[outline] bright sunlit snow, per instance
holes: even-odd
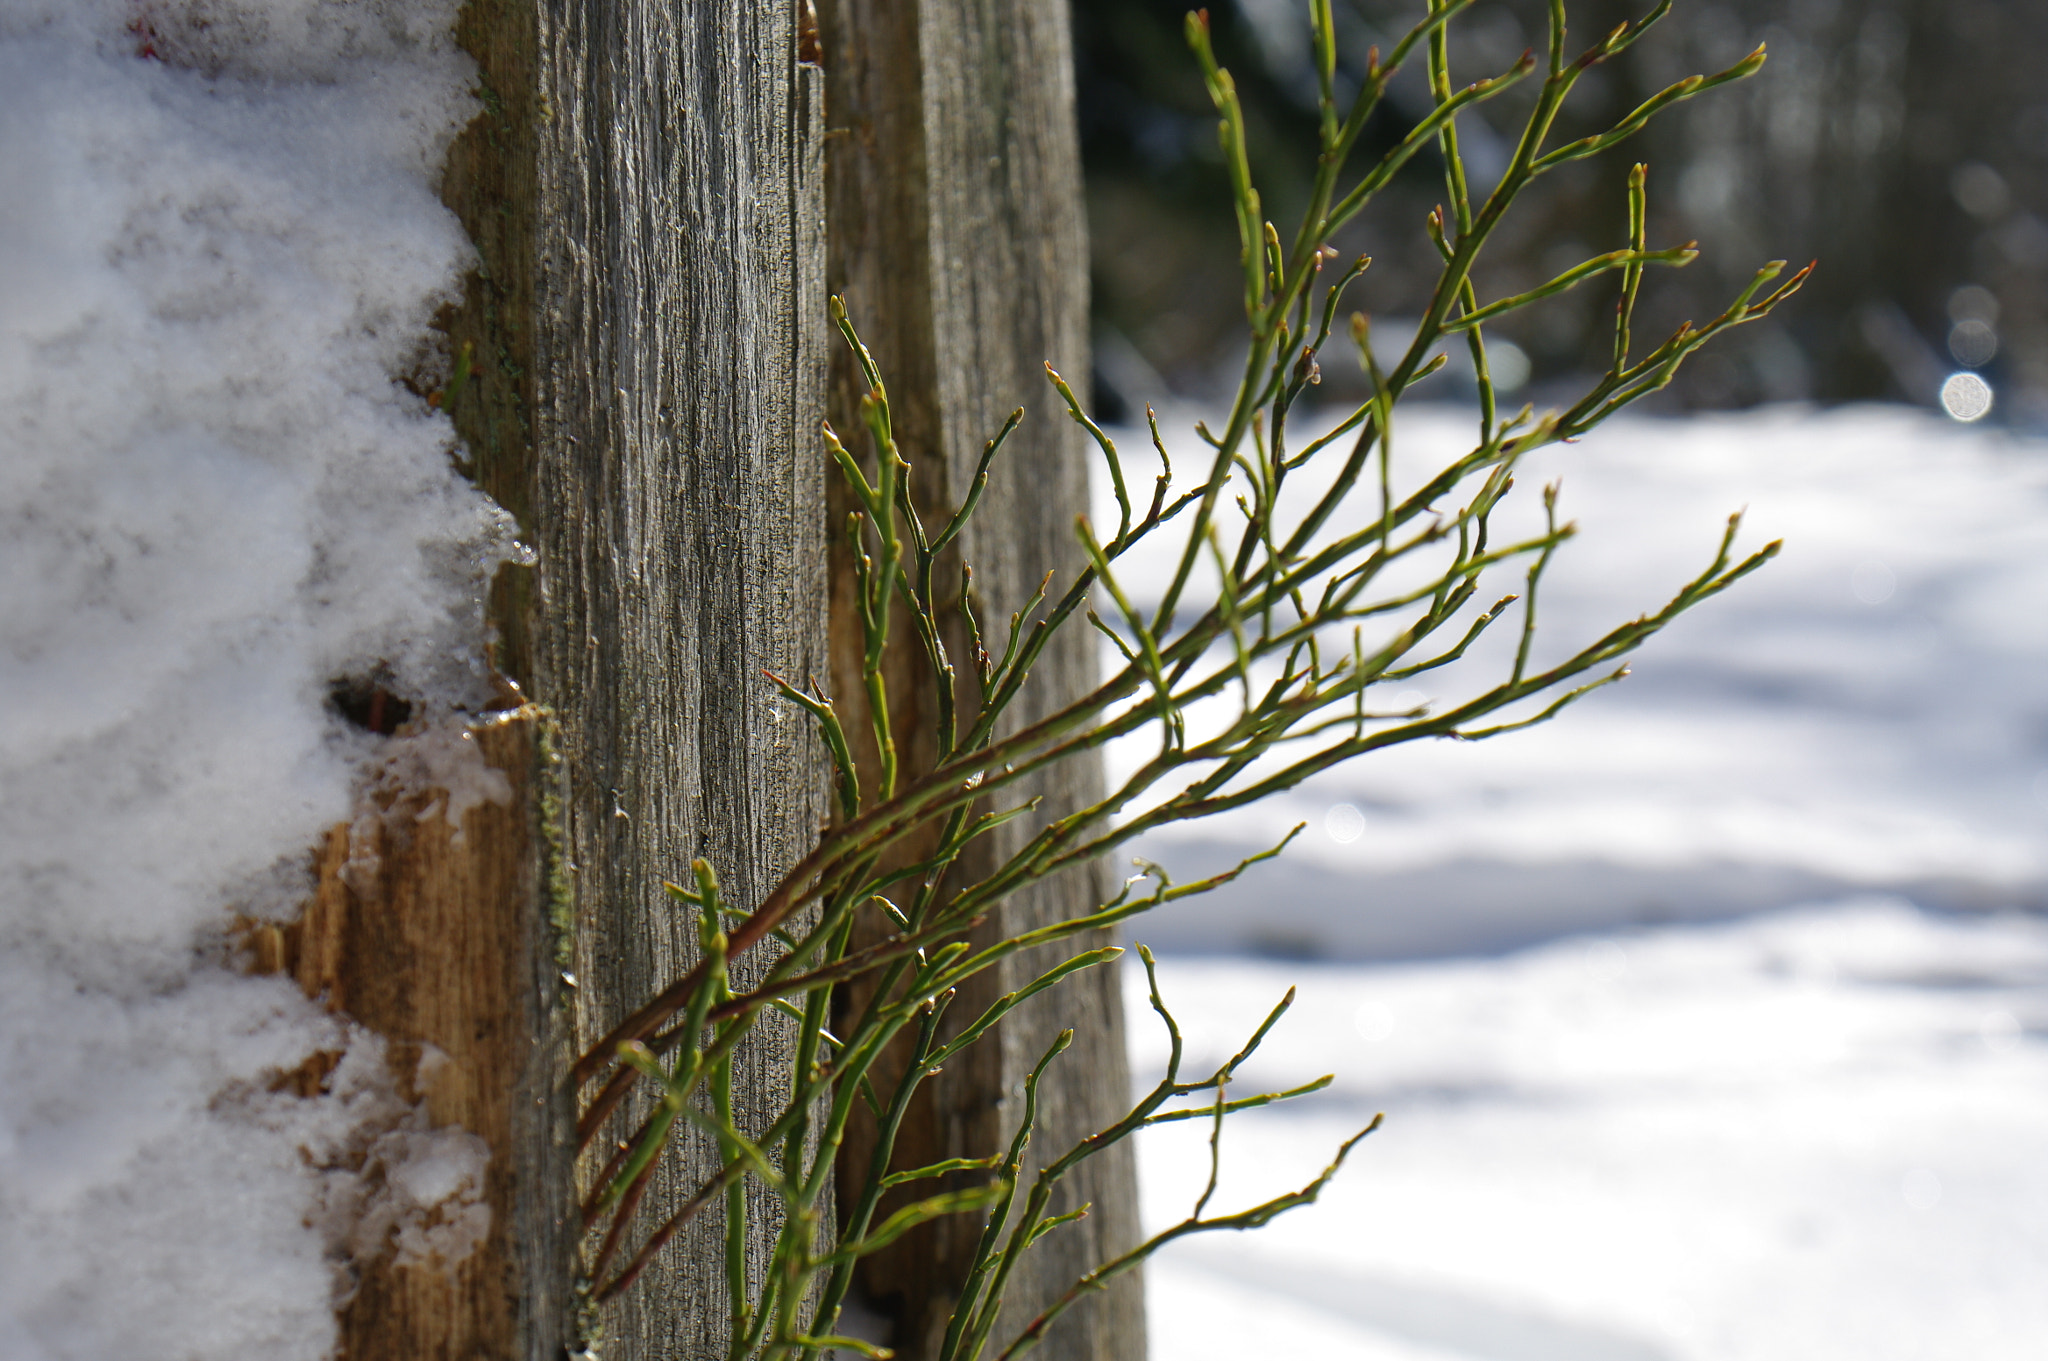
[[[1228,1056],[1291,983],[1301,997],[1233,1093],[1335,1072],[1336,1086],[1287,1112],[1236,1115],[1225,1137],[1220,1206],[1230,1210],[1308,1181],[1343,1138],[1382,1110],[1388,1117],[1318,1203],[1256,1231],[1172,1247],[1149,1274],[1156,1354],[1182,1361],[1270,1354],[1263,1339],[1312,1334],[1320,1361],[1798,1361],[1815,1357],[2029,1361],[2048,1329],[2048,1046],[2048,925],[2034,919],[1940,919],[1882,899],[1771,915],[1740,923],[1571,939],[1506,958],[1354,967],[1167,960],[1165,992],[1189,1032],[1189,1067],[1207,1072]],[[1148,1134],[1140,1155],[1148,1223],[1178,1220],[1207,1177],[1206,1127],[1195,1121]],[[1138,990],[1127,992],[1140,1075],[1164,1061],[1159,1032]]]
[[[233,917],[291,916],[306,893],[310,848],[350,811],[367,766],[402,761],[407,740],[347,732],[325,703],[330,683],[382,665],[440,730],[480,693],[480,583],[513,549],[504,517],[451,469],[452,427],[396,379],[433,373],[430,320],[453,293],[472,251],[434,191],[447,142],[470,114],[470,68],[449,37],[456,0],[0,0],[0,829],[0,1361],[317,1361],[330,1354],[350,1250],[463,1249],[422,1238],[421,1205],[446,1203],[473,1233],[484,1148],[459,1132],[429,1130],[391,1094],[375,1039],[353,1036],[282,980],[247,977],[233,967]],[[275,1078],[317,1050],[347,1051],[320,1100],[277,1093]],[[348,1169],[363,1156],[386,1171],[385,1190],[370,1195]]]
[[[1215,871],[1309,823],[1279,865],[1147,924],[1161,947],[1376,956],[1500,948],[1615,923],[1701,919],[1882,888],[1937,907],[1977,908],[2048,903],[2048,445],[1901,409],[1855,408],[1824,414],[1779,410],[1680,421],[1623,421],[1527,461],[1517,491],[1526,530],[1540,482],[1562,479],[1559,513],[1582,530],[1557,556],[1542,586],[1537,663],[1656,607],[1708,561],[1728,513],[1747,508],[1741,549],[1783,538],[1783,556],[1677,622],[1631,658],[1632,678],[1597,693],[1552,724],[1476,745],[1434,741],[1392,749],[1328,774],[1229,821],[1151,836],[1134,849],[1186,877]],[[1514,611],[1462,666],[1374,695],[1380,708],[1453,700],[1503,671],[1519,616]],[[1475,422],[1462,411],[1424,409],[1397,425],[1397,465],[1412,481],[1467,445]],[[1124,572],[1138,596],[1157,595],[1166,568],[1142,546]],[[1488,600],[1521,588],[1518,573],[1496,570],[1481,593]],[[1134,459],[1133,485],[1147,485],[1153,465]],[[1191,467],[1198,450],[1190,436],[1175,465]],[[1348,513],[1374,513],[1355,492]]]
[[[2048,1328],[2048,923],[2037,916],[2048,880],[2048,447],[1906,410],[1855,409],[1625,422],[1531,463],[1522,486],[1562,476],[1561,514],[1583,528],[1544,582],[1542,656],[1654,607],[1706,560],[1727,513],[1747,506],[1746,545],[1784,537],[1783,557],[1677,624],[1634,658],[1635,675],[1539,729],[1476,745],[1431,742],[1364,759],[1266,807],[1133,847],[1185,877],[1215,870],[1307,822],[1287,855],[1220,893],[1133,922],[1131,935],[1162,950],[1166,996],[1190,1031],[1189,1070],[1220,1063],[1291,983],[1302,997],[1233,1094],[1335,1072],[1332,1092],[1235,1118],[1224,1145],[1223,1210],[1305,1183],[1376,1110],[1388,1117],[1320,1202],[1261,1231],[1177,1245],[1148,1270],[1155,1349],[1176,1361],[1282,1354],[1368,1361],[1790,1361],[1797,1357],[2031,1359]],[[1148,1135],[1140,1154],[1148,1222],[1159,1228],[1184,1215],[1207,1176],[1206,1128],[1190,1123]],[[1397,429],[1398,462],[1413,472],[1455,450],[1470,417],[1425,410]],[[1165,1049],[1133,968],[1126,976],[1137,1080],[1152,1081]],[[1165,569],[1155,560],[1126,570],[1135,594],[1156,598]],[[1386,701],[1397,707],[1456,695],[1454,679]]]

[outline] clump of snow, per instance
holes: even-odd
[[[420,822],[443,816],[451,829],[451,844],[462,845],[467,813],[484,802],[504,807],[514,795],[508,776],[486,763],[475,741],[473,729],[466,722],[456,721],[442,724],[391,743],[393,750],[383,763],[383,780],[401,788],[433,791],[438,795],[415,815]]]
[[[481,1231],[482,1146],[459,1132],[434,1132],[389,1092],[379,1046],[314,1008],[283,980],[240,976],[205,951],[234,914],[287,916],[305,889],[305,857],[325,828],[349,818],[371,765],[442,784],[450,818],[501,792],[460,762],[459,712],[486,701],[480,600],[489,572],[516,551],[505,516],[451,470],[451,427],[394,378],[434,366],[429,320],[453,295],[471,250],[433,190],[449,140],[471,113],[469,64],[449,39],[455,0],[0,0],[0,467],[0,939],[0,1357],[313,1361],[331,1350],[337,1269],[322,1217],[343,1187],[382,1183],[353,1232],[375,1221],[406,1260],[454,1262]],[[325,703],[331,682],[381,665],[414,705],[422,735],[399,742],[349,730]],[[343,1055],[323,1098],[272,1092],[273,1076],[322,1051]]]
[[[482,1138],[456,1127],[428,1128],[423,1111],[415,1108],[400,1126],[378,1136],[359,1161],[337,1167],[326,1208],[328,1230],[359,1266],[393,1251],[399,1264],[448,1271],[470,1255],[489,1233],[492,1210],[483,1200],[485,1171],[491,1151]]]
[[[509,778],[484,760],[470,722],[458,713],[427,728],[393,737],[372,767],[369,784],[351,822],[347,856],[338,874],[345,886],[365,896],[373,890],[382,862],[383,826],[388,805],[409,792],[427,795],[427,801],[414,816],[420,822],[443,818],[451,830],[450,845],[461,846],[465,839],[464,821],[470,810],[485,803],[503,806],[514,797]]]
[[[401,1264],[453,1266],[463,1260],[484,1240],[492,1220],[489,1205],[482,1203],[484,1170],[491,1152],[480,1137],[452,1126],[436,1130],[392,1136],[403,1141],[397,1148],[380,1148],[380,1157],[386,1161],[388,1198],[396,1211],[396,1249]]]

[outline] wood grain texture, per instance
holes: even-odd
[[[798,61],[797,0],[469,0],[458,33],[479,65],[485,110],[451,154],[445,194],[479,246],[480,265],[447,329],[475,357],[472,381],[454,409],[479,484],[516,515],[539,565],[503,572],[492,598],[496,664],[554,716],[557,761],[549,789],[563,873],[547,904],[560,910],[576,987],[561,1010],[569,1053],[594,1039],[692,962],[695,932],[660,889],[702,855],[718,868],[730,903],[747,908],[814,842],[823,810],[822,760],[807,727],[775,705],[761,671],[822,675],[825,629],[822,462],[815,423],[823,408],[823,233],[820,80]],[[596,1324],[607,1359],[723,1355],[722,1246],[710,1217]],[[566,1254],[526,1285],[558,1312],[523,1331],[521,1356],[555,1358],[573,1338]],[[785,1039],[770,1024],[743,1055],[735,1091],[742,1112],[770,1113]],[[578,1194],[557,1147],[535,1147],[527,1198],[561,1218]],[[643,1230],[711,1168],[706,1149],[692,1144],[642,1207]],[[769,1205],[756,1200],[758,1273],[774,1225]]]
[[[477,248],[477,265],[464,283],[462,301],[442,320],[454,353],[465,360],[469,379],[448,407],[467,454],[466,472],[517,520],[524,541],[537,542],[539,448],[534,434],[539,317],[535,300],[538,140],[543,108],[538,82],[538,14],[533,0],[467,0],[457,19],[456,40],[477,61],[480,113],[454,142],[444,167],[442,194]],[[467,1308],[482,1316],[508,1310],[511,1329],[466,1356],[557,1361],[580,1332],[573,1294],[573,1102],[559,1077],[574,1048],[563,974],[573,963],[563,929],[565,850],[560,838],[562,769],[554,754],[554,720],[531,708],[529,779],[516,782],[523,825],[532,832],[517,910],[524,934],[504,940],[505,960],[469,959],[471,967],[507,969],[524,981],[523,990],[504,999],[518,1025],[508,1035],[522,1079],[509,1125],[510,1144],[493,1161],[510,1169],[507,1249],[517,1267],[510,1299],[472,1295]],[[508,564],[500,569],[490,591],[491,660],[499,674],[534,693],[534,646],[540,621],[534,568]],[[397,1333],[360,1358],[408,1354]],[[488,856],[495,849],[489,836],[470,840],[473,855]],[[424,1351],[438,1340],[418,1335],[412,1345]]]
[[[823,763],[807,725],[773,699],[762,669],[799,678],[824,671],[823,462],[816,430],[823,380],[820,93],[815,69],[799,64],[795,0],[546,0],[538,6],[535,230],[534,541],[540,560],[533,661],[534,693],[558,715],[578,983],[573,1006],[578,1043],[589,1043],[689,967],[695,926],[660,889],[702,855],[718,869],[730,904],[749,909],[814,842],[823,814]],[[606,1361],[723,1355],[722,1233],[714,1214],[695,1223],[602,1321]],[[734,1088],[742,1113],[775,1109],[787,1032],[771,1020],[742,1051]],[[640,1216],[651,1227],[716,1166],[704,1142],[692,1139],[668,1162]],[[764,1268],[774,1207],[757,1194],[754,1274]]]
[[[315,890],[297,922],[244,922],[240,937],[254,972],[289,974],[310,996],[378,1038],[389,1071],[349,1097],[363,1121],[347,1146],[322,1152],[323,1166],[346,1172],[359,1201],[328,1206],[331,1228],[348,1230],[353,1288],[339,1312],[338,1361],[366,1361],[399,1356],[445,1361],[561,1355],[569,1246],[559,1200],[534,1194],[552,1163],[566,1183],[565,1104],[561,1100],[550,926],[540,911],[550,864],[540,794],[549,774],[542,712],[524,704],[460,725],[499,784],[455,825],[444,790],[405,784],[386,770],[362,792],[354,818],[331,829],[313,857]],[[389,1174],[413,1133],[468,1131],[489,1149],[481,1186],[432,1211],[417,1227],[445,1226],[477,1198],[489,1212],[488,1231],[453,1261],[396,1252],[395,1224],[376,1207],[405,1201],[389,1193]],[[330,1089],[340,1054],[322,1052],[285,1077],[281,1085],[306,1097]]]
[[[534,974],[551,949],[547,924],[536,911],[546,864],[535,792],[544,778],[538,711],[529,706],[485,720],[471,732],[482,760],[503,775],[510,797],[471,808],[459,829],[449,824],[440,790],[373,789],[356,819],[333,830],[316,858],[317,888],[300,921],[282,930],[258,928],[256,967],[289,972],[310,995],[383,1039],[399,1097],[416,1103],[433,1129],[456,1126],[480,1137],[490,1149],[483,1198],[491,1213],[490,1232],[475,1251],[453,1266],[403,1261],[387,1244],[358,1261],[356,1290],[340,1314],[342,1361],[374,1361],[401,1356],[428,1361],[476,1361],[558,1353],[563,1292],[533,1293],[535,1279],[560,1278],[567,1257],[559,1210],[533,1198],[535,1149],[561,1145],[552,1128],[559,1067],[540,1040],[549,1031],[545,982]],[[545,1354],[522,1344],[545,1335],[556,1340]]]
[[[928,517],[947,512],[963,496],[984,442],[1019,404],[1027,417],[999,460],[962,554],[974,568],[982,627],[997,639],[1047,570],[1069,583],[1081,560],[1071,522],[1087,505],[1086,451],[1042,370],[1048,360],[1087,392],[1087,269],[1066,9],[1062,0],[828,0],[820,9],[829,123],[827,167],[830,279],[881,362],[917,501]],[[1098,968],[1040,996],[933,1082],[898,1148],[900,1166],[996,1150],[1015,1128],[1022,1077],[1062,1027],[1077,1035],[1042,1090],[1036,1153],[1059,1152],[1122,1114],[1130,1093],[1116,973]],[[1090,1201],[1090,1217],[1043,1240],[1013,1283],[998,1337],[1005,1340],[1081,1273],[1137,1241],[1135,1173],[1128,1147],[1083,1164],[1055,1201],[1056,1212]],[[908,1237],[863,1272],[864,1291],[895,1311],[900,1355],[930,1355],[977,1231],[965,1216]],[[1132,1361],[1145,1355],[1142,1285],[1136,1272],[1071,1314],[1052,1330],[1042,1354],[1065,1361]],[[1084,912],[1105,898],[1099,870],[1066,875],[1015,897],[980,932],[988,940]],[[1011,722],[1026,723],[1091,687],[1096,674],[1092,639],[1072,629],[1042,659]],[[981,868],[1099,790],[1100,770],[1076,763],[1024,793],[1045,796],[1037,817],[1013,823],[979,857]],[[960,1023],[1064,955],[1100,942],[1082,942],[992,969],[952,1009]],[[842,560],[834,574],[834,695],[859,695],[850,571]],[[891,693],[898,734],[928,730],[932,692],[909,656],[890,658]],[[851,365],[835,355],[831,414],[841,430],[855,430],[859,385]],[[911,772],[932,761],[928,742],[901,752]],[[842,1168],[864,1163],[867,1147],[853,1139]],[[967,651],[957,630],[948,645],[957,660]],[[940,582],[958,582],[958,564],[946,565]]]
[[[445,403],[463,441],[466,473],[515,519],[530,541],[535,523],[537,448],[533,438],[537,326],[535,300],[537,134],[542,108],[537,82],[537,17],[533,0],[467,0],[457,19],[456,39],[477,63],[480,112],[450,146],[440,191],[477,249],[476,266],[464,280],[461,301],[440,320],[454,358],[462,357],[470,374],[461,391]],[[526,687],[533,681],[534,570],[514,565],[501,568],[493,584],[489,612],[493,631],[492,660],[499,673]]]

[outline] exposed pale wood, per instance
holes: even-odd
[[[316,858],[317,889],[300,920],[288,927],[258,926],[250,934],[258,970],[289,972],[309,994],[384,1039],[399,1096],[421,1104],[433,1127],[457,1126],[481,1137],[491,1150],[484,1190],[492,1221],[486,1241],[455,1267],[403,1264],[388,1249],[358,1263],[358,1288],[340,1315],[342,1361],[377,1361],[400,1356],[427,1361],[465,1361],[545,1355],[526,1341],[552,1335],[558,1351],[562,1291],[532,1292],[537,1280],[562,1279],[566,1245],[555,1214],[532,1198],[535,1149],[560,1145],[551,1135],[560,1060],[548,1047],[547,987],[535,976],[536,962],[551,956],[548,924],[537,911],[546,863],[535,795],[540,779],[540,714],[531,706],[493,717],[473,731],[482,759],[504,775],[511,798],[473,807],[458,832],[435,809],[438,790],[375,790],[354,822],[333,829]],[[324,1077],[318,1063],[302,1075],[309,1091]]]
[[[1065,5],[1058,0],[831,0],[820,6],[830,132],[827,156],[831,278],[883,365],[900,438],[928,515],[958,503],[985,440],[1019,404],[1028,417],[999,462],[963,555],[975,568],[983,627],[998,636],[1048,569],[1069,582],[1079,560],[1071,519],[1087,507],[1084,449],[1042,371],[1048,359],[1086,393],[1087,269]],[[1061,1150],[1120,1114],[1129,1096],[1119,990],[1111,969],[1070,978],[933,1082],[898,1151],[902,1165],[992,1152],[1014,1129],[1021,1078],[1061,1027],[1077,1034],[1043,1093],[1036,1151]],[[1092,1201],[1091,1217],[1043,1241],[1013,1286],[1001,1332],[1007,1337],[1079,1274],[1136,1240],[1135,1176],[1128,1148],[1085,1164],[1055,1208]],[[864,1289],[897,1312],[897,1344],[906,1357],[929,1355],[977,1230],[965,1217],[908,1237],[864,1271]],[[1130,1360],[1145,1355],[1142,1287],[1136,1273],[1060,1322],[1044,1348],[1049,1357]],[[982,929],[988,938],[1085,911],[1103,898],[1100,873],[1077,873],[1022,894]],[[1091,642],[1077,629],[1044,658],[1015,721],[1027,721],[1088,688],[1096,672]],[[858,696],[850,574],[843,560],[834,574],[834,694]],[[890,658],[897,733],[925,732],[932,695],[908,654]],[[1076,765],[1040,785],[1040,820],[1071,810],[1099,787],[1099,771]],[[1058,957],[1015,958],[954,1005],[962,1021]],[[856,430],[857,381],[850,365],[835,358],[832,407],[835,424]],[[912,769],[931,760],[930,744],[913,741],[903,755]],[[1043,821],[1013,824],[1002,846],[1016,847]],[[842,1168],[865,1161],[866,1146],[854,1139]],[[951,652],[964,663],[964,640],[955,632]]]

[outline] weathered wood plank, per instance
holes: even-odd
[[[528,816],[547,805],[564,870],[576,988],[567,1006],[576,1041],[588,1042],[690,962],[692,929],[666,905],[658,882],[702,854],[718,865],[731,902],[747,907],[812,843],[825,803],[811,734],[770,702],[759,669],[809,676],[826,669],[822,467],[810,424],[823,404],[821,82],[800,57],[796,4],[474,0],[463,33],[483,72],[488,113],[457,148],[447,191],[480,245],[484,264],[449,332],[477,358],[457,412],[481,483],[516,514],[540,561],[531,576],[511,572],[493,595],[499,665],[553,714],[559,765],[521,796]],[[984,532],[968,544],[990,615],[1014,609],[1047,566],[1074,567],[1067,517],[1085,502],[1085,467],[1037,367],[1046,356],[1086,373],[1085,283],[1063,12],[1045,4],[1010,11],[920,10],[911,34],[924,49],[906,141],[866,142],[935,167],[938,181],[879,174],[866,181],[881,221],[868,262],[905,269],[896,306],[875,308],[878,333],[902,336],[891,369],[915,396],[933,503],[956,499],[964,465],[1013,399],[1030,408],[1029,432],[992,486]],[[1071,1023],[1094,1045],[1065,1063],[1074,1080],[1049,1095],[1039,1147],[1058,1147],[1102,1123],[1125,1096],[1115,980],[1106,973],[1057,995],[938,1090],[925,1126],[932,1141],[980,1150],[1009,1128],[1009,1085],[1055,1029]],[[559,1103],[520,1089],[541,1117],[516,1130],[508,1225],[516,1225],[512,1342],[464,1332],[477,1355],[553,1356],[564,1341],[562,1215],[572,1193],[561,1159]],[[700,1356],[723,1351],[719,1230],[707,1219],[602,1321],[607,1357]],[[1013,1295],[1019,1316],[1136,1231],[1129,1163],[1103,1159],[1072,1192],[1097,1214],[1055,1241]],[[1061,1356],[1141,1356],[1142,1314],[1134,1282],[1065,1325],[1052,1344]],[[552,957],[530,936],[504,946],[523,985],[529,1063],[560,1060],[547,1044]],[[1017,901],[992,932],[1086,908],[1099,894],[1083,874]],[[1032,714],[1089,682],[1093,656],[1079,637],[1042,664]],[[781,1051],[769,1026],[736,1075],[743,1109],[771,1106]],[[694,1147],[665,1174],[642,1214],[649,1224],[709,1170],[708,1150]],[[1088,795],[1096,776],[1081,770],[1046,788],[1049,813]],[[918,1328],[929,1328],[943,1276],[913,1272]],[[549,898],[526,851],[528,928]],[[773,1209],[757,1199],[757,1274]]]
[[[1049,569],[1069,582],[1080,560],[1071,519],[1087,507],[1085,451],[1042,371],[1049,359],[1086,393],[1087,270],[1066,10],[1061,0],[829,1],[820,7],[829,123],[827,166],[830,277],[881,362],[919,503],[930,514],[961,499],[984,441],[1018,404],[1027,419],[999,462],[963,555],[974,566],[984,627],[999,632]],[[1096,969],[1041,997],[934,1082],[898,1153],[903,1165],[990,1152],[1013,1130],[1020,1079],[1061,1027],[1077,1035],[1043,1093],[1036,1151],[1060,1150],[1121,1114],[1129,1093],[1116,974]],[[1092,1201],[1091,1217],[1042,1242],[1013,1288],[1001,1332],[1007,1336],[1083,1271],[1136,1240],[1135,1174],[1127,1148],[1084,1164],[1055,1209]],[[909,1237],[863,1272],[864,1290],[897,1313],[897,1344],[905,1356],[929,1355],[977,1230],[964,1218]],[[1046,1344],[1051,1357],[1130,1360],[1145,1355],[1142,1288],[1135,1274],[1062,1321]],[[1081,872],[1023,893],[982,929],[990,939],[1084,911],[1103,899],[1099,874]],[[1014,722],[1026,722],[1087,689],[1096,677],[1092,642],[1075,630],[1045,656]],[[834,694],[859,695],[850,570],[834,570]],[[890,681],[898,734],[928,730],[929,691],[919,694],[914,660],[892,658]],[[1099,771],[1075,766],[1039,784],[1041,820],[1072,810],[1099,788]],[[953,1007],[962,1020],[1054,962],[1052,955],[1015,958]],[[850,365],[835,359],[831,412],[841,429],[857,429],[858,382]],[[991,855],[1021,844],[1042,822],[1013,824]],[[930,747],[913,742],[903,754],[911,769],[931,761]],[[852,1140],[842,1168],[865,1161],[866,1148]],[[954,635],[949,650],[964,659],[964,638]]]
[[[503,572],[492,602],[498,665],[554,716],[556,817],[576,986],[566,1008],[577,1045],[588,1043],[689,964],[694,935],[659,888],[701,854],[718,866],[730,901],[745,907],[813,843],[823,811],[820,759],[808,729],[773,705],[760,669],[821,675],[824,662],[823,498],[815,423],[823,404],[821,92],[815,69],[798,63],[798,1],[676,0],[470,0],[460,35],[481,69],[486,111],[455,148],[445,193],[478,243],[483,263],[448,331],[475,356],[472,381],[454,410],[480,484],[518,517],[539,566]],[[607,1358],[722,1354],[723,1281],[717,1228],[708,1219],[600,1321]],[[742,1110],[767,1108],[783,1051],[768,1025],[735,1076]],[[528,1147],[526,1200],[564,1217],[576,1192],[550,1148]],[[699,1147],[666,1172],[641,1214],[651,1224],[711,1165]],[[554,1358],[568,1335],[559,1319],[525,1330],[523,1355]],[[567,1308],[565,1261],[525,1285]],[[771,1207],[755,1203],[764,1254]]]
[[[482,111],[451,146],[441,192],[477,247],[479,260],[444,328],[470,376],[449,410],[463,439],[470,476],[517,520],[526,542],[537,542],[539,448],[535,438],[540,330],[536,302],[538,133],[545,109],[538,81],[539,29],[535,0],[467,0],[457,22],[457,41],[477,60]],[[568,886],[561,824],[560,765],[554,758],[551,721],[543,714],[529,733],[528,779],[515,780],[515,807],[533,839],[528,849],[499,846],[488,833],[469,840],[473,857],[520,854],[531,868],[518,899],[500,910],[517,911],[526,933],[504,946],[517,953],[500,964],[474,955],[470,967],[507,969],[525,980],[522,992],[506,998],[517,1028],[508,1033],[522,1077],[502,1148],[494,1142],[494,1165],[504,1167],[502,1218],[516,1269],[509,1298],[475,1295],[468,1308],[494,1318],[509,1309],[512,1331],[465,1355],[558,1361],[580,1330],[573,1295],[573,1101],[559,1078],[574,1046],[563,969],[574,962],[565,933]],[[534,692],[534,641],[540,625],[534,569],[507,565],[496,575],[489,604],[493,662],[499,674]],[[362,1356],[405,1354],[404,1333],[390,1333],[379,1350]],[[434,1346],[439,1339],[415,1334],[412,1348]]]
[[[562,828],[575,900],[577,1037],[590,1042],[686,968],[694,954],[694,925],[672,909],[659,885],[701,854],[718,868],[730,903],[749,908],[813,844],[823,810],[822,765],[808,729],[776,703],[760,672],[823,673],[822,469],[814,431],[823,380],[817,81],[798,61],[795,0],[546,1],[538,8],[534,539],[540,557],[533,692],[558,715],[565,796]],[[719,1356],[724,1350],[720,1227],[706,1215],[603,1320],[606,1358]],[[767,1110],[781,1074],[781,1030],[764,1024],[734,1075],[741,1110]],[[669,1163],[641,1216],[651,1225],[716,1165],[698,1141]],[[756,1223],[772,1224],[772,1206],[756,1197]],[[756,1276],[765,1265],[766,1234],[756,1234]]]

